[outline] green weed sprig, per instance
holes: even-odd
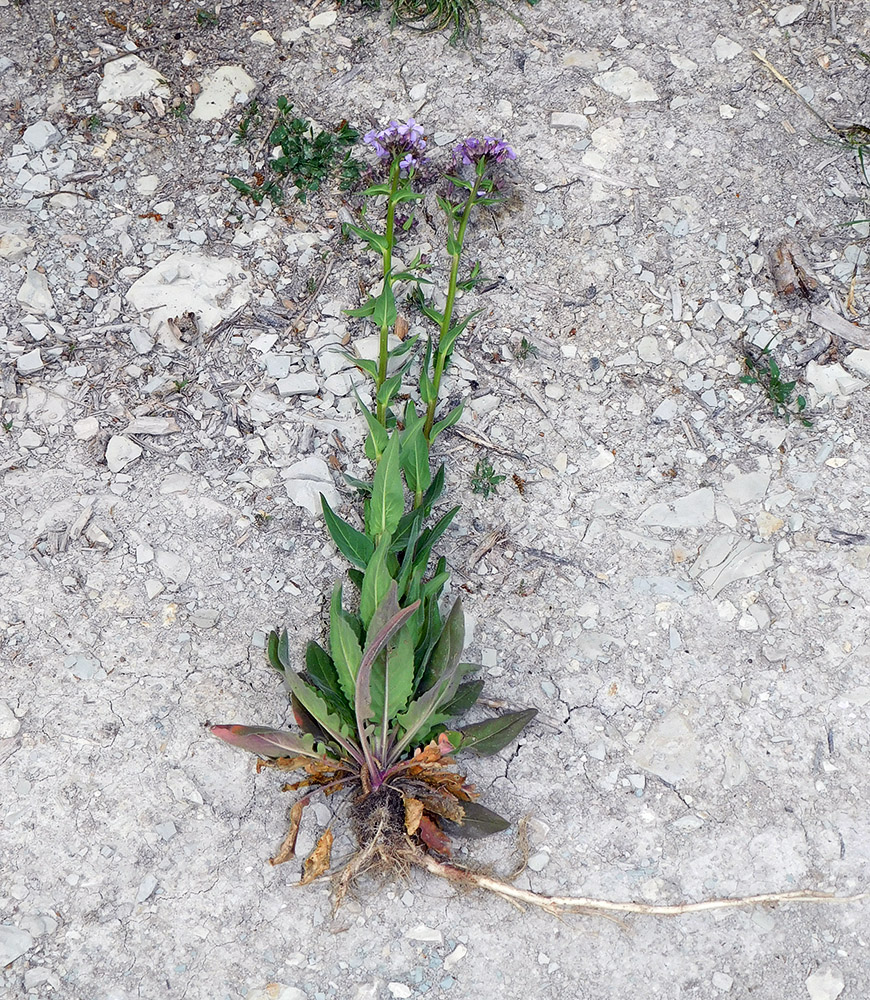
[[[796,380],[784,381],[779,366],[767,345],[756,358],[748,353],[744,355],[743,361],[748,373],[740,377],[740,382],[747,385],[759,385],[771,405],[774,415],[789,423],[792,418],[797,418],[805,427],[812,427],[812,422],[804,414],[807,404],[806,398],[800,394],[795,396]]]

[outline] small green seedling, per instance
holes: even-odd
[[[538,357],[539,351],[538,347],[529,341],[526,337],[522,337],[519,345],[514,350],[514,358],[522,362]]]
[[[472,492],[488,497],[497,490],[498,486],[506,479],[506,475],[498,475],[488,460],[479,460],[476,464],[474,472],[471,477]]]
[[[195,15],[195,20],[198,27],[203,28],[207,28],[216,27],[220,21],[216,11],[206,8],[197,8]]]
[[[757,358],[747,353],[743,356],[743,361],[748,373],[740,377],[740,382],[747,385],[757,385],[761,387],[771,404],[774,414],[789,423],[793,417],[799,419],[804,426],[811,427],[812,423],[804,414],[807,404],[806,398],[799,394],[795,397],[796,380],[783,381],[780,369],[769,348],[765,347]]]
[[[255,186],[237,177],[228,178],[230,184],[257,204],[268,198],[276,207],[284,203],[283,181],[289,180],[296,188],[296,198],[304,203],[309,193],[318,191],[328,179],[337,175],[341,189],[346,190],[360,180],[364,167],[353,158],[350,151],[360,137],[359,132],[344,120],[336,128],[317,131],[310,121],[293,115],[293,106],[286,96],[277,99],[277,111],[265,145],[270,152],[260,176],[267,170],[276,176],[267,180],[262,178]],[[255,101],[242,119],[236,131],[235,143],[243,143],[251,139],[263,120],[261,112]],[[277,156],[271,152],[278,148]]]
[[[7,433],[11,433],[13,426],[13,421],[10,417],[9,419],[3,419],[0,422],[2,425],[3,430]]]

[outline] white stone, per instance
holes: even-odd
[[[438,944],[443,944],[443,936],[440,930],[436,928],[431,928],[423,924],[418,924],[405,932],[404,937],[409,940]]]
[[[396,998],[396,1000],[406,1000],[412,996],[412,991],[410,987],[403,983],[393,981],[388,983],[388,989],[392,997]]]
[[[93,439],[99,432],[99,422],[97,417],[93,416],[88,416],[75,421],[73,425],[73,431],[74,435],[78,440],[85,441]]]
[[[640,76],[633,67],[624,67],[620,69],[603,73],[593,77],[594,82],[604,90],[631,103],[657,101],[659,97],[650,82]]]
[[[722,63],[730,60],[736,57],[739,53],[743,51],[743,47],[739,44],[726,36],[718,35],[712,47],[716,61]]]
[[[838,363],[822,365],[812,360],[807,366],[805,376],[808,383],[822,396],[848,396],[866,386],[867,382],[850,374]]]
[[[142,453],[142,448],[134,442],[122,435],[115,435],[110,438],[106,451],[106,462],[110,472],[117,473],[121,471],[140,457]]]
[[[779,10],[775,15],[774,19],[776,24],[781,27],[785,27],[794,23],[806,14],[807,8],[805,4],[789,4]]]
[[[852,351],[844,360],[847,367],[853,370],[859,375],[870,378],[870,350],[866,349],[857,349]]]
[[[16,362],[16,369],[20,375],[31,375],[41,370],[44,366],[39,347],[19,356]]]
[[[721,311],[725,318],[731,322],[738,323],[742,320],[743,314],[743,308],[739,304],[720,301],[718,304]]]
[[[33,937],[27,931],[9,924],[2,924],[0,928],[0,969],[13,962],[26,953],[34,944]]]
[[[104,74],[97,93],[97,103],[102,104],[111,102],[117,103],[153,94],[164,99],[171,99],[171,89],[162,74],[133,54],[107,63],[104,69]]]
[[[769,472],[758,472],[740,473],[736,474],[727,482],[723,484],[723,490],[727,498],[735,504],[740,504],[759,501],[765,496],[772,476]]]
[[[320,497],[322,493],[331,507],[335,510],[340,506],[340,497],[334,485],[330,471],[325,461],[317,456],[312,456],[295,463],[283,470],[281,474],[284,479],[288,496],[294,503],[315,515],[320,514],[322,510]]]
[[[20,722],[11,707],[5,702],[0,702],[0,739],[10,739],[16,736],[20,730],[21,726]]]
[[[845,980],[842,972],[838,967],[828,964],[819,967],[806,979],[805,984],[810,1000],[836,1000],[845,988]]]
[[[331,10],[316,15],[309,20],[308,24],[308,28],[316,30],[328,27],[334,24],[338,16],[337,11]]]
[[[719,109],[720,117],[724,120],[729,120],[734,118],[738,109],[728,104],[720,104]]]
[[[264,986],[251,989],[245,996],[245,1000],[309,1000],[308,995],[301,989],[278,982],[271,982]]]
[[[24,257],[34,244],[32,240],[30,240],[18,233],[7,232],[0,235],[0,259],[12,261],[16,261]]]
[[[54,318],[56,313],[52,296],[45,273],[32,268],[28,273],[17,294],[17,302],[32,313]]]
[[[668,528],[700,528],[711,522],[715,514],[715,502],[713,490],[705,487],[668,502],[662,502],[651,505],[639,515],[637,522],[642,525],[655,525]]]
[[[226,65],[218,68],[201,81],[202,90],[190,115],[191,120],[202,120],[206,121],[220,119],[232,109],[246,103],[250,98],[256,88],[256,83],[240,65]]]
[[[150,578],[145,581],[145,589],[148,600],[152,600],[164,591],[165,587],[161,581],[153,578]]]
[[[61,139],[61,132],[50,122],[43,120],[35,123],[27,128],[22,135],[22,140],[32,152],[40,152]]]
[[[163,346],[171,350],[182,350],[185,346],[169,325],[170,321],[189,312],[194,314],[200,333],[207,333],[247,303],[251,294],[251,279],[235,259],[208,256],[204,254],[175,252],[134,282],[126,296],[131,306],[139,311]]]
[[[182,555],[166,550],[160,549],[155,552],[157,566],[165,577],[180,585],[184,584],[190,575],[191,565],[188,559]]]
[[[656,364],[660,364],[662,361],[657,338],[651,335],[649,335],[640,339],[637,346],[637,350],[639,358],[647,363]]]
[[[409,96],[410,100],[416,103],[423,101],[426,97],[428,88],[426,83],[422,82],[411,87],[409,91]]]
[[[147,174],[136,179],[134,184],[136,192],[141,196],[148,197],[154,194],[160,186],[160,179],[158,175],[154,174]]]
[[[585,114],[570,112],[553,112],[550,117],[550,125],[554,128],[569,128],[585,131],[589,128],[589,121]]]
[[[276,44],[275,40],[269,32],[263,28],[251,34],[251,41],[257,44],[268,46],[273,46]]]
[[[689,577],[698,580],[709,593],[714,598],[731,583],[758,575],[771,569],[774,564],[774,545],[766,543],[745,541],[735,534],[728,532],[716,536],[705,544],[689,571]]]
[[[281,396],[298,395],[314,395],[318,393],[319,387],[316,376],[308,372],[292,373],[276,381],[276,387]]]
[[[698,742],[690,722],[679,709],[671,709],[654,725],[631,757],[636,765],[672,784],[694,780],[697,774]]]
[[[43,439],[41,436],[31,429],[28,428],[23,431],[19,437],[18,442],[20,446],[27,449],[31,449],[39,447],[42,443]]]

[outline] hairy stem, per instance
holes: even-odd
[[[395,240],[395,212],[396,206],[395,197],[399,184],[400,174],[398,161],[394,160],[391,166],[390,175],[390,191],[387,202],[386,229],[386,248],[383,254],[383,281],[385,285],[392,284],[391,274],[393,253]],[[387,378],[388,362],[389,326],[385,322],[380,329],[378,376],[376,386],[376,398],[381,386]],[[385,426],[386,416],[386,405],[377,401],[377,419]]]

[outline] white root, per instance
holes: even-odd
[[[674,916],[692,913],[745,907],[753,905],[773,905],[785,903],[828,903],[843,904],[870,900],[870,892],[841,896],[814,890],[802,890],[768,893],[732,898],[721,898],[674,904],[651,904],[639,902],[620,902],[580,896],[550,896],[518,888],[501,880],[438,861],[430,855],[414,851],[414,856],[408,860],[436,876],[461,885],[488,890],[515,904],[526,904],[540,908],[554,915],[577,913],[586,915],[622,913],[631,913],[658,916]]]

